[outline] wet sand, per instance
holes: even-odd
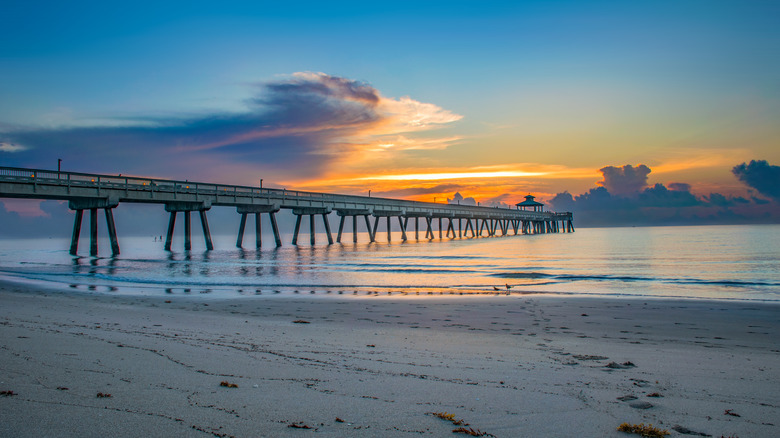
[[[0,392],[0,436],[190,436],[194,437],[319,436],[345,437],[464,436],[451,433],[457,426],[432,414],[448,412],[474,430],[500,437],[537,436],[632,436],[615,430],[622,423],[651,423],[677,436],[710,436],[771,437],[780,435],[780,306],[771,304],[701,301],[685,301],[526,296],[349,296],[252,297],[218,300],[182,296],[142,297],[57,292],[0,283]]]

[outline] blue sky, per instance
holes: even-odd
[[[138,174],[250,184],[261,177],[280,186],[356,193],[371,185],[378,192],[421,199],[458,192],[485,201],[512,202],[530,191],[547,200],[564,191],[577,195],[598,186],[605,166],[646,165],[651,169],[645,185],[685,183],[696,196],[722,193],[747,199],[757,194],[730,170],[751,160],[767,160],[770,166],[780,163],[780,2],[752,1],[598,1],[325,3],[233,2],[135,2],[117,5],[103,2],[3,2],[3,42],[0,46],[0,149],[3,165],[51,168],[59,156],[67,169],[94,172]],[[303,85],[335,86],[334,78],[370,88],[380,105],[361,107],[354,97],[328,88],[326,95],[302,95]],[[458,181],[409,180],[408,175],[461,175]],[[303,117],[301,102],[323,101],[321,112]],[[234,142],[264,128],[261,140]],[[134,149],[149,155],[144,161],[127,155]],[[360,123],[331,115],[366,116]],[[294,82],[297,95],[281,95]],[[221,146],[204,150],[203,141]]]

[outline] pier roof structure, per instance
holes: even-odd
[[[534,196],[529,194],[525,196],[525,201],[515,204],[518,210],[525,211],[539,211],[539,212],[543,211],[544,204],[534,200]]]

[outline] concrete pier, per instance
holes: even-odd
[[[90,210],[90,255],[98,256],[98,209],[104,210],[113,255],[119,254],[116,225],[113,218],[113,210],[121,202],[152,204],[163,204],[170,216],[164,249],[170,251],[177,212],[183,212],[185,217],[184,247],[191,250],[191,213],[197,211],[200,217],[207,249],[213,249],[206,213],[212,206],[228,206],[236,208],[241,218],[236,246],[241,248],[248,215],[255,214],[255,246],[262,247],[261,215],[268,212],[277,247],[282,245],[275,214],[281,209],[291,210],[297,216],[293,242],[297,245],[301,216],[309,215],[310,243],[315,244],[315,214],[322,217],[329,244],[333,243],[327,215],[335,209],[340,217],[339,230],[337,241],[341,242],[346,217],[352,217],[353,242],[357,242],[358,216],[362,216],[372,243],[376,240],[376,228],[383,216],[386,221],[389,242],[392,237],[392,218],[396,216],[401,230],[401,238],[405,241],[408,237],[406,232],[409,218],[414,218],[415,238],[419,240],[420,218],[425,218],[425,239],[434,240],[433,219],[437,219],[440,240],[444,238],[446,218],[446,237],[451,238],[475,237],[496,236],[500,227],[502,236],[508,236],[510,223],[515,234],[572,233],[574,229],[572,213],[544,212],[540,203],[534,203],[533,209],[518,203],[518,209],[446,204],[361,196],[311,192],[142,177],[98,174],[6,167],[0,166],[0,198],[49,199],[69,201],[69,207],[76,212],[70,250],[73,255],[77,254],[79,237],[84,210]],[[368,216],[375,216],[373,228]],[[454,224],[455,219],[458,223],[457,237]]]

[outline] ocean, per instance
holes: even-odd
[[[242,250],[235,247],[235,236],[214,236],[215,251],[205,251],[199,233],[193,232],[193,251],[182,251],[182,241],[175,239],[172,252],[165,252],[159,237],[118,237],[122,253],[116,257],[69,256],[69,239],[0,239],[0,278],[74,292],[107,294],[186,295],[208,298],[310,296],[381,296],[531,294],[701,299],[780,302],[780,225],[609,228],[580,228],[574,233],[450,239],[416,240],[412,231],[407,242],[402,242],[398,231],[388,243],[385,233],[377,233],[378,242],[369,243],[367,234],[359,235],[359,243],[353,245],[351,233],[345,234],[343,244],[326,245],[326,235],[317,235],[318,244],[310,247],[307,234],[302,234],[299,247],[290,245],[291,236],[283,235],[284,247],[274,248],[272,238],[263,240],[270,247],[254,250],[254,235],[248,231]],[[101,253],[111,253],[106,240],[100,239]],[[82,237],[80,253],[88,253],[88,241]]]

